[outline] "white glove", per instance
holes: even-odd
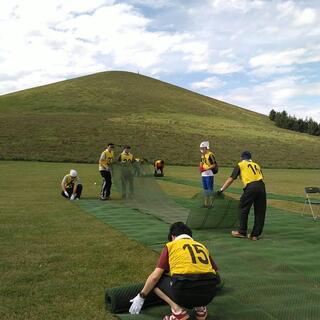
[[[143,299],[139,294],[134,298],[129,301],[132,303],[132,304],[129,310],[130,314],[139,314],[144,303],[145,299]]]
[[[64,192],[65,196],[69,198],[69,195],[67,191],[65,190]]]
[[[71,202],[72,201],[75,199],[75,195],[73,193],[70,198]]]

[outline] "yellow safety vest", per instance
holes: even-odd
[[[70,174],[67,174],[64,178],[65,187],[68,188],[73,188],[75,183],[77,183],[78,179],[78,177],[72,178]]]
[[[99,162],[99,170],[103,170],[108,169],[112,162],[114,157],[114,152],[112,149],[111,153],[107,148],[106,150],[102,152]]]
[[[208,152],[202,155],[201,158],[201,164],[202,164],[204,169],[207,170],[208,170],[208,168],[212,166],[212,165],[209,160],[210,156],[214,157],[214,153],[212,151],[208,151]]]
[[[245,187],[250,183],[256,181],[263,180],[263,175],[260,166],[256,163],[251,160],[242,160],[242,161],[238,163],[238,165],[240,169],[240,177]]]
[[[179,239],[171,241],[166,244],[168,250],[170,273],[171,276],[177,274],[193,274],[216,273],[211,264],[209,256],[209,252],[205,246],[200,243],[188,238],[189,239]]]
[[[122,152],[120,155],[120,159],[119,159],[121,163],[132,163],[133,159],[133,154],[129,153]]]

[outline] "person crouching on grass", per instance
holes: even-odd
[[[69,174],[65,175],[63,179],[62,178],[61,186],[62,190],[61,195],[66,198],[72,200],[79,200],[81,195],[82,189],[82,184],[80,184],[80,180],[78,176],[77,171],[73,169],[71,169]]]
[[[141,292],[129,302],[132,302],[129,312],[132,314],[139,314],[147,295],[152,291],[163,300],[171,307],[172,315],[163,317],[163,320],[183,320],[190,319],[186,309],[190,309],[195,308],[196,320],[205,320],[207,317],[207,310],[206,305],[212,301],[217,291],[217,286],[220,282],[220,278],[217,271],[217,267],[207,249],[204,245],[196,241],[192,237],[192,232],[190,228],[182,222],[176,222],[170,226],[168,237],[169,242],[164,246],[156,267],[153,272],[149,275]]]
[[[154,176],[157,177],[163,177],[164,175],[164,160],[158,159],[160,160],[155,160],[154,165]]]

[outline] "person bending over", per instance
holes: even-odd
[[[149,275],[141,292],[129,302],[132,302],[129,312],[132,314],[139,314],[147,295],[152,291],[168,304],[171,308],[172,314],[163,318],[165,320],[183,320],[190,319],[186,309],[190,309],[195,308],[196,320],[205,320],[207,317],[207,310],[206,306],[212,301],[217,291],[217,286],[220,282],[220,278],[217,271],[217,267],[207,249],[204,245],[196,241],[192,237],[192,232],[188,226],[182,222],[176,222],[170,226],[168,237],[169,242],[164,246],[156,267],[153,272]]]
[[[241,160],[235,167],[230,177],[225,182],[218,193],[219,194],[225,191],[239,175],[244,185],[243,193],[240,199],[239,208],[239,230],[232,231],[231,235],[235,237],[242,238],[247,236],[251,240],[258,240],[263,230],[266,212],[266,191],[261,168],[257,163],[252,161],[250,151],[244,151],[241,155]],[[252,205],[254,206],[254,224],[251,233],[247,235],[248,219],[249,212]]]
[[[69,174],[65,175],[61,183],[62,192],[61,193],[62,196],[71,200],[79,200],[81,195],[82,189],[82,184],[80,184],[80,180],[78,176],[77,171],[73,169],[71,169]]]
[[[154,176],[159,177],[163,177],[164,175],[164,160],[159,159],[154,162]]]

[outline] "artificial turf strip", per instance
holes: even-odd
[[[139,212],[138,210],[132,209],[126,206],[120,201],[113,201],[103,202],[99,200],[88,200],[84,199],[78,202],[79,206],[84,210],[97,218],[110,225],[117,230],[123,232],[129,238],[137,241],[147,246],[157,248],[162,245],[167,241],[166,236],[168,232],[168,225],[153,216]]]
[[[153,216],[159,219],[171,224],[177,221],[186,221],[189,214],[189,209],[181,206],[177,205],[175,201],[168,197],[168,196],[159,185],[153,174],[153,167],[149,165],[144,165],[139,168],[143,174],[134,177],[134,189],[132,194],[123,203],[130,208]],[[126,166],[122,167],[121,165],[115,165],[113,168],[112,174],[114,186],[121,192],[123,183],[126,179],[122,177],[122,169],[126,173],[128,169]],[[129,190],[126,191],[128,192],[127,196],[129,196]],[[127,189],[129,187],[127,182]]]
[[[305,197],[289,195],[283,195],[271,193],[267,193],[267,198],[270,200],[280,200],[292,202],[303,203],[305,202]],[[200,182],[198,181],[193,180],[189,179],[184,179],[173,177],[172,176],[168,177],[166,176],[161,180],[171,182],[187,186],[198,187],[200,186]],[[227,191],[227,192],[235,194],[239,194],[239,195],[243,193],[243,189],[237,188],[229,187]],[[217,186],[217,190],[219,187],[221,186]]]
[[[262,239],[258,241],[232,238],[229,233],[230,229],[194,230],[194,238],[204,243],[212,253],[219,267],[221,275],[225,282],[223,294],[219,296],[208,306],[210,320],[218,320],[237,319],[241,320],[272,319],[287,320],[304,319],[315,320],[320,318],[319,294],[320,278],[320,257],[318,248],[320,237],[320,223],[281,210],[268,207],[265,230]],[[162,245],[166,240],[166,235],[168,231],[168,224],[149,215],[121,206],[120,202],[100,202],[96,200],[83,200],[78,203],[83,209],[115,228],[127,234],[129,238],[134,239],[148,246],[157,251],[161,250]],[[140,316],[133,316],[126,314],[118,314],[119,319],[135,319],[158,320],[170,311],[167,306],[146,308]],[[252,226],[252,213],[248,224]]]
[[[219,196],[214,196],[213,206],[209,208],[203,208],[203,196],[199,194],[185,205],[180,205],[166,194],[159,184],[157,179],[153,176],[153,168],[149,165],[144,165],[140,167],[141,175],[135,176],[131,167],[128,168],[127,165],[114,165],[112,171],[113,179],[113,183],[117,190],[122,194],[122,198],[125,199],[122,203],[131,209],[148,214],[170,224],[180,221],[187,223],[188,226],[194,229],[204,229],[234,227],[237,221],[237,214],[239,201],[234,199],[229,196],[222,194]],[[131,172],[132,180],[132,187],[129,188],[128,172]]]

